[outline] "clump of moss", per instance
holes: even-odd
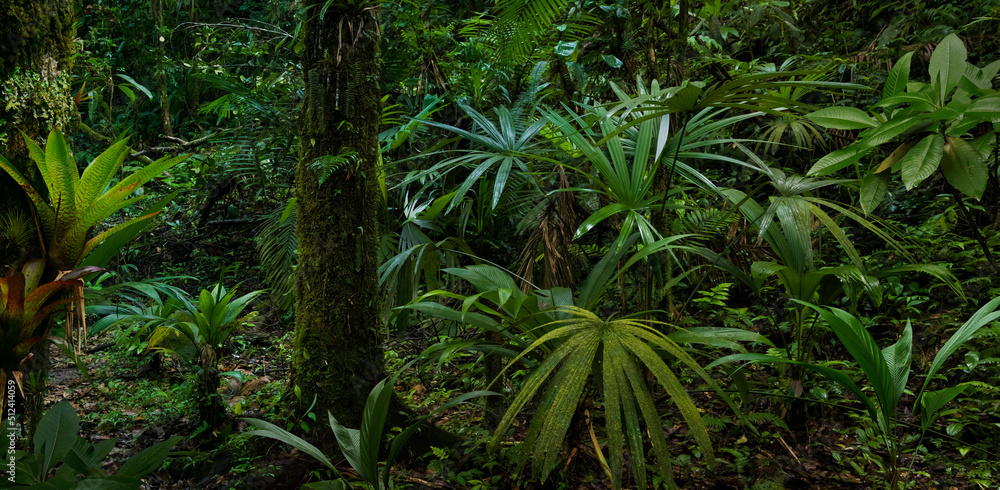
[[[56,127],[65,128],[74,109],[72,97],[67,96],[70,92],[70,74],[58,69],[56,60],[50,57],[46,57],[41,60],[40,70],[28,72],[16,67],[10,76],[0,82],[0,100],[6,100],[4,111],[7,120],[0,121],[0,128],[20,128],[27,120],[45,121],[50,129]],[[0,137],[0,144],[6,145],[12,136],[9,132],[1,132]]]

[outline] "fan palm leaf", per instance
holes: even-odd
[[[457,189],[447,211],[459,204],[481,177],[495,173],[490,201],[490,209],[496,209],[515,169],[526,175],[530,173],[530,161],[541,158],[535,148],[537,135],[548,122],[544,117],[527,125],[522,121],[518,121],[514,112],[505,107],[494,108],[496,123],[466,104],[459,102],[459,106],[473,121],[478,131],[471,131],[429,120],[422,120],[421,123],[449,131],[466,140],[475,148],[458,156],[446,159],[426,169],[408,176],[398,186],[403,186],[433,176],[440,176],[461,168],[470,168],[470,172]],[[425,153],[423,156],[440,155],[444,151]],[[535,182],[529,178],[525,182]]]
[[[627,319],[603,320],[590,311],[572,306],[562,306],[557,311],[565,317],[544,326],[549,331],[537,339],[507,366],[514,365],[519,359],[546,344],[558,344],[534,370],[502,419],[491,442],[494,449],[515,419],[544,386],[540,406],[527,431],[519,461],[522,467],[531,459],[533,472],[540,473],[543,483],[556,465],[567,430],[592,374],[598,378],[604,398],[608,445],[610,452],[609,466],[615,488],[621,487],[621,475],[624,463],[622,453],[627,438],[633,459],[645,454],[642,434],[648,434],[656,460],[656,472],[673,487],[670,457],[659,413],[643,374],[643,368],[649,371],[675,404],[707,461],[714,461],[714,450],[699,412],[679,379],[654,348],[666,353],[692,369],[732,407],[731,401],[718,385],[681,346],[652,327],[650,323]],[[632,466],[637,485],[641,489],[646,487],[645,464],[640,460],[633,460]],[[595,361],[600,368],[594,371]]]

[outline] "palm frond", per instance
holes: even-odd
[[[502,419],[491,442],[494,449],[515,419],[544,386],[540,406],[528,429],[519,461],[521,467],[532,461],[532,470],[545,481],[556,464],[567,431],[588,380],[595,376],[604,398],[607,437],[610,454],[609,466],[614,486],[619,489],[624,464],[622,453],[627,439],[638,489],[646,487],[644,435],[650,440],[656,460],[655,469],[669,486],[673,486],[670,457],[658,409],[642,372],[647,368],[670,396],[688,425],[691,433],[709,461],[714,461],[714,450],[699,412],[681,382],[652,346],[666,352],[693,369],[735,409],[728,397],[685,350],[646,323],[628,319],[603,320],[590,311],[572,306],[562,306],[557,311],[567,317],[545,325],[551,329],[508,364],[508,368],[535,349],[547,343],[557,345],[534,370]],[[601,370],[593,370],[598,351],[602,353],[600,359]],[[640,427],[640,416],[646,428]]]

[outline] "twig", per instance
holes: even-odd
[[[225,129],[220,131],[210,134],[194,140],[188,141],[174,137],[164,136],[163,139],[177,142],[177,145],[152,147],[130,154],[130,158],[139,158],[148,153],[173,153],[189,147],[199,145],[220,134],[230,131],[230,129]]]

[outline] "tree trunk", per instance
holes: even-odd
[[[198,360],[201,371],[199,378],[199,388],[198,407],[199,417],[213,427],[218,427],[223,420],[226,408],[219,393],[220,376],[218,370],[218,356],[213,346],[207,343],[201,347],[198,356]]]
[[[346,427],[360,427],[362,411],[370,389],[384,377],[383,354],[376,335],[381,302],[377,282],[379,227],[379,210],[383,206],[379,182],[377,138],[381,113],[378,13],[375,1],[371,8],[342,13],[332,6],[321,20],[319,13],[322,2],[315,4],[304,27],[303,69],[306,86],[300,137],[301,148],[296,174],[297,228],[300,256],[297,271],[297,298],[295,332],[295,352],[292,363],[290,384],[299,396],[288,398],[298,413],[303,414],[316,399],[315,411],[322,421],[328,409]],[[320,184],[312,163],[322,157],[352,153],[356,155],[340,165]]]
[[[0,8],[0,75],[0,119],[0,146],[3,150],[3,155],[31,179],[38,177],[21,135],[22,131],[36,141],[41,141],[54,127],[65,128],[75,110],[70,87],[73,46],[73,2],[69,0],[5,0]],[[27,212],[27,201],[19,187],[6,173],[0,172],[0,209],[7,210],[14,206]],[[35,188],[44,189],[44,185]]]

